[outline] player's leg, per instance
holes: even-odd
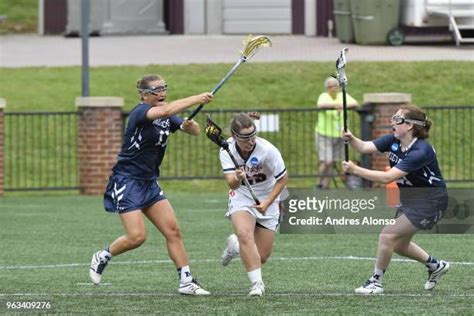
[[[264,292],[264,284],[262,279],[261,266],[261,259],[255,240],[254,233],[256,222],[256,218],[247,211],[238,211],[232,213],[231,218],[233,226],[239,242],[240,252],[241,259],[247,272],[250,281],[252,286],[248,296],[263,296]]]
[[[399,240],[395,246],[394,251],[398,254],[409,258],[417,261],[423,264],[427,267],[428,271],[428,278],[424,286],[425,290],[431,290],[435,288],[441,277],[444,274],[449,270],[450,266],[449,262],[442,260],[437,259],[429,255],[425,250],[415,243],[411,241],[412,236],[407,236]]]
[[[188,260],[185,251],[184,245],[181,236],[180,228],[173,209],[168,200],[165,199],[160,201],[145,209],[143,212],[146,216],[162,234],[165,237],[168,253],[170,257],[177,267],[188,265]]]
[[[254,233],[256,221],[255,217],[249,213],[245,211],[239,211],[232,213],[231,218],[234,230],[237,236],[239,242],[240,250],[240,255],[243,263],[247,271],[251,271],[260,268],[261,264],[261,260],[255,241],[254,237]]]
[[[227,266],[233,259],[238,257],[240,254],[240,247],[237,236],[234,233],[227,237],[227,244],[221,256],[221,261],[223,266]]]
[[[114,256],[122,253],[136,248],[140,246],[145,242],[146,238],[146,228],[143,219],[143,215],[140,210],[136,210],[131,212],[123,213],[119,215],[125,230],[126,234],[116,239],[109,247],[111,254]]]
[[[263,226],[257,222],[255,227],[254,236],[255,242],[257,246],[258,251],[260,255],[261,263],[262,264],[266,263],[272,251],[275,232],[274,231]],[[221,258],[224,266],[228,265],[233,258],[240,256],[240,247],[238,239],[235,234],[231,234],[227,240],[227,246],[224,251]],[[278,221],[276,218],[275,220],[276,224]],[[278,205],[274,207],[280,207]]]
[[[413,236],[404,236],[395,244],[394,251],[395,252],[400,255],[417,261],[423,263],[427,262],[429,255],[427,252],[415,243],[411,241]]]
[[[414,234],[419,230],[411,224],[404,214],[403,214],[397,218],[394,225],[385,226],[379,236],[379,239],[377,253],[377,258],[372,276],[368,279],[364,285],[356,289],[355,292],[361,294],[379,294],[383,293],[382,280],[385,272],[391,260],[394,250],[399,242],[406,238],[411,239]]]
[[[181,294],[198,295],[209,295],[210,293],[201,287],[192,276],[181,235],[180,229],[173,208],[167,199],[164,199],[157,202],[143,211],[145,215],[163,235],[165,237],[168,253],[170,257],[174,262],[178,272],[180,283],[179,291]]]
[[[92,258],[89,274],[93,283],[99,284],[104,270],[111,258],[122,253],[136,248],[143,244],[146,239],[146,230],[142,213],[139,209],[134,211],[130,211],[119,215],[126,233],[126,234],[118,238],[108,247],[95,253]]]
[[[275,233],[275,232],[271,230],[261,226],[257,225],[254,232],[254,236],[258,251],[260,255],[262,265],[265,264],[270,256],[272,251]]]

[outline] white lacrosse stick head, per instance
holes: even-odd
[[[341,87],[345,87],[346,86],[348,81],[346,75],[345,70],[346,62],[346,58],[345,54],[350,50],[346,47],[341,50],[340,57],[337,59],[336,64],[337,79]]]

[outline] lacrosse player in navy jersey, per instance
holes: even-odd
[[[142,101],[130,112],[124,137],[124,141],[104,194],[104,204],[106,211],[119,214],[126,234],[113,241],[106,249],[97,252],[93,255],[90,270],[90,277],[93,283],[99,284],[104,270],[111,258],[115,256],[138,247],[143,244],[146,238],[145,224],[143,218],[143,213],[165,237],[169,255],[177,267],[180,284],[178,293],[192,295],[209,295],[210,293],[202,288],[192,276],[176,217],[173,209],[157,182],[160,166],[163,159],[170,134],[180,130],[191,135],[200,135],[200,128],[196,121],[179,118],[176,114],[194,105],[202,103],[206,104],[212,100],[212,95],[208,92],[166,103],[167,86],[164,80],[159,75],[147,75],[137,81],[137,88]]]
[[[401,255],[425,264],[428,269],[428,279],[423,287],[427,290],[432,290],[437,284],[441,276],[448,271],[450,264],[445,261],[434,258],[419,246],[410,240],[420,230],[430,230],[446,213],[448,198],[446,187],[437,161],[435,149],[426,141],[432,123],[421,109],[415,106],[402,106],[392,118],[391,123],[393,133],[376,139],[372,141],[363,141],[354,136],[349,132],[343,133],[343,137],[348,140],[352,148],[361,153],[388,152],[391,169],[384,171],[369,170],[356,165],[352,161],[342,163],[344,171],[364,178],[371,181],[385,183],[396,181],[400,190],[400,205],[397,210],[395,224],[384,227],[379,237],[377,257],[373,274],[364,285],[354,290],[360,294],[383,294],[382,279],[394,252]]]
[[[232,259],[240,255],[250,280],[251,285],[249,296],[264,296],[265,288],[262,278],[261,267],[268,259],[272,250],[275,232],[278,225],[280,216],[279,201],[288,179],[284,162],[280,153],[276,147],[266,140],[256,136],[257,130],[253,120],[248,114],[240,113],[234,115],[231,124],[232,137],[229,141],[229,149],[241,168],[237,169],[227,152],[221,148],[220,159],[226,181],[230,189],[229,194],[229,207],[226,215],[232,222],[235,234],[230,235],[227,241],[227,246],[222,255],[222,263],[225,267]],[[260,202],[259,206],[254,201],[248,188],[241,183],[246,176]],[[258,118],[258,114],[253,111],[252,116]]]

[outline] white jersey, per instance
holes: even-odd
[[[232,138],[228,139],[229,149],[240,167],[244,167],[247,178],[257,197],[261,200],[265,199],[272,191],[276,182],[286,174],[285,164],[279,151],[275,146],[263,138],[257,137],[254,149],[247,159],[243,159],[236,147],[236,141]],[[236,168],[230,157],[226,151],[222,149],[220,151],[220,159],[224,174],[225,173],[235,172]],[[245,196],[252,200],[251,194],[244,184],[234,191],[236,194]]]

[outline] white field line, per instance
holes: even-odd
[[[373,257],[343,256],[323,256],[317,257],[311,256],[309,257],[278,257],[270,258],[271,261],[307,261],[330,260],[353,260],[374,261],[377,259]],[[0,270],[34,269],[47,269],[70,268],[89,266],[89,263],[72,263],[68,264],[60,264],[38,265],[22,265],[4,266],[0,266]],[[164,260],[155,260],[133,261],[112,261],[109,263],[115,265],[122,264],[126,265],[147,264],[158,264],[173,263],[169,258]],[[189,261],[193,264],[200,263],[205,263],[220,262],[220,259],[197,259]],[[450,261],[450,264],[459,265],[465,265],[470,266],[474,265],[474,262],[469,262]],[[395,258],[391,261],[410,263],[417,263],[416,261],[409,259]]]
[[[302,297],[372,297],[408,297],[427,298],[438,297],[461,298],[474,298],[474,294],[463,294],[413,293],[389,293],[373,295],[364,295],[352,293],[335,292],[331,293],[283,293],[266,293],[264,297],[291,297],[295,296]],[[180,296],[183,297],[183,295],[178,293],[151,293],[147,292],[143,293],[103,293],[93,292],[89,293],[86,292],[82,293],[12,293],[8,294],[0,293],[0,297],[79,297],[156,297],[176,297]],[[230,297],[228,296],[247,298],[247,292],[238,293],[213,294],[208,297]]]

